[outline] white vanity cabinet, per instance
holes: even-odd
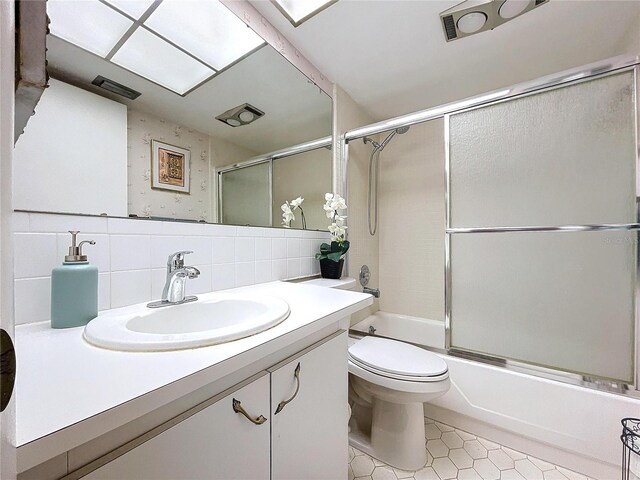
[[[232,401],[237,398],[248,413],[257,417],[261,414],[269,415],[269,376],[266,374],[183,420],[177,419],[178,423],[146,441],[132,449],[82,478],[88,480],[163,480],[196,479],[227,480],[269,480],[270,450],[270,430],[268,421],[257,426],[233,410]]]
[[[344,333],[318,346],[286,360],[270,369],[272,406],[271,413],[271,463],[272,480],[313,480],[341,479],[346,476],[348,457],[348,409],[347,334]],[[291,400],[275,415],[279,402]],[[296,368],[300,368],[297,380],[295,376]]]
[[[345,479],[347,471],[347,333],[341,332],[330,336],[187,411],[67,476],[68,479],[105,480],[162,480],[195,479],[228,480]],[[281,401],[284,406],[275,414]]]

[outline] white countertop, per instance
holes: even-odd
[[[273,282],[225,291],[274,295],[290,303],[291,313],[284,322],[262,333],[224,344],[194,349],[163,352],[122,352],[97,348],[85,342],[82,337],[83,327],[58,330],[51,329],[48,322],[16,327],[16,350],[18,355],[17,396],[17,436],[19,472],[51,457],[58,451],[62,453],[71,445],[79,445],[101,430],[107,431],[122,423],[136,418],[281,349],[292,342],[303,338],[371,304],[373,297],[360,293],[295,283]],[[89,425],[83,430],[88,438],[81,439],[83,431],[78,425]],[[90,425],[92,419],[98,419],[100,425]],[[199,296],[204,298],[214,293]]]

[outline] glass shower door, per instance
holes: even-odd
[[[630,69],[449,115],[445,119],[448,133],[447,302],[448,348],[628,384],[635,384],[636,267],[637,263],[636,198],[637,125],[636,112],[636,70]]]

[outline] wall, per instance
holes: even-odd
[[[214,167],[242,161],[254,156],[255,152],[190,128],[140,111],[129,110],[127,117],[128,121],[127,157],[128,161],[128,209],[129,213],[145,217],[151,216],[201,220],[211,222],[216,220],[213,200],[215,195],[215,189],[212,180]],[[190,171],[190,194],[151,189],[151,140],[157,140],[186,149],[191,150]]]
[[[126,106],[52,79],[36,108],[36,115],[31,118],[23,134],[16,143],[13,162],[14,184],[20,187],[14,189],[14,209],[57,211],[127,216],[126,194],[127,172],[125,160],[127,151]]]
[[[322,148],[300,154],[275,160],[273,164],[273,226],[279,226],[282,222],[282,214],[281,205],[286,201],[290,201],[301,195],[304,199],[302,206],[305,214],[307,229],[321,229],[326,230],[329,222],[322,207],[325,203],[324,194],[332,191],[331,179],[332,159],[332,151]],[[301,228],[302,224],[298,209],[293,214],[297,217],[292,223],[292,227]]]
[[[444,197],[445,174],[444,169],[444,124],[442,118],[428,122],[411,126],[407,133],[395,136],[380,154],[379,213],[378,233],[379,237],[380,275],[380,310],[434,320],[444,321],[445,204]]]
[[[357,278],[362,265],[368,265],[371,273],[370,287],[374,288],[379,286],[379,250],[378,236],[370,236],[368,232],[367,215],[367,201],[368,167],[370,151],[369,146],[364,145],[360,139],[349,144],[349,154],[347,168],[347,194],[348,238],[351,244],[347,259],[347,275]],[[334,108],[336,109],[335,116],[337,134],[342,135],[351,129],[371,123],[372,119],[338,86],[334,94],[335,99]],[[374,300],[373,305],[352,316],[352,324],[357,322],[378,310],[378,301]],[[338,164],[343,166],[344,158],[340,158]],[[339,151],[334,153],[339,156]]]
[[[313,257],[320,244],[330,237],[324,232],[179,222],[27,213],[18,212],[13,215],[13,225],[15,249],[14,263],[16,324],[44,321],[50,319],[50,270],[61,263],[70,241],[69,229],[81,230],[80,239],[95,239],[96,246],[84,246],[89,260],[99,268],[99,310],[115,308],[160,298],[165,279],[167,255],[178,250],[193,250],[194,254],[186,256],[186,263],[201,269],[200,278],[187,281],[187,294],[195,294],[276,280],[280,280],[319,273],[319,264]]]

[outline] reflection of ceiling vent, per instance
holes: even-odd
[[[492,29],[533,9],[549,2],[549,0],[467,0],[451,8],[440,13],[441,20],[447,42],[484,31]]]
[[[245,102],[245,104],[233,108],[215,117],[215,118],[228,125],[233,127],[237,127],[249,124],[261,117],[266,113],[249,104]]]
[[[141,93],[107,78],[101,76],[97,76],[91,83],[108,91],[125,97],[129,99],[134,100],[142,94]]]

